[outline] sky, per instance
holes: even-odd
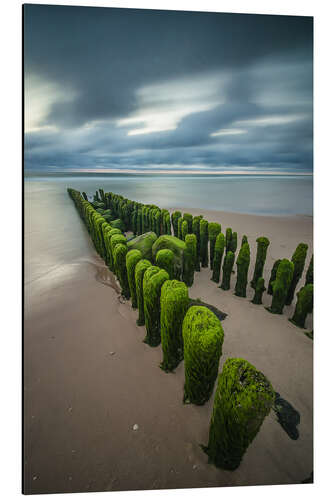
[[[278,16],[59,6],[25,5],[24,10],[24,139],[25,143],[24,156],[25,169],[33,171],[133,171],[137,172],[162,171],[210,173],[216,172],[245,173],[313,173],[313,21],[311,17]]]

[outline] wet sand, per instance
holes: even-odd
[[[211,272],[207,268],[196,274],[190,296],[212,304],[228,314],[222,323],[225,333],[221,366],[228,357],[243,357],[252,363],[270,379],[275,390],[300,413],[299,440],[292,440],[278,423],[272,410],[245,456],[240,467],[234,472],[220,470],[207,463],[207,457],[199,445],[207,443],[213,398],[203,407],[182,404],[184,373],[183,362],[173,374],[166,374],[158,367],[162,358],[161,347],[152,348],[143,343],[145,328],[136,326],[137,311],[132,310],[129,302],[123,303],[111,274],[94,252],[82,226],[82,237],[90,249],[90,257],[64,264],[59,271],[63,277],[54,287],[42,287],[34,282],[26,285],[26,302],[24,344],[25,453],[25,493],[36,493],[206,487],[215,486],[299,483],[310,475],[313,468],[313,371],[312,366],[313,342],[298,328],[288,321],[294,306],[286,307],[283,315],[271,315],[264,307],[251,304],[253,290],[248,286],[248,297],[243,299],[232,295],[236,276],[232,276],[231,291],[222,291],[210,280]],[[306,268],[312,254],[312,217],[266,217],[187,209],[192,215],[202,213],[208,220],[222,222],[222,230],[229,226],[238,232],[239,244],[243,234],[247,234],[251,248],[250,280],[255,258],[255,239],[264,234],[271,240],[265,268],[266,284],[275,258],[290,257],[298,243],[304,241],[310,245]],[[307,330],[312,329],[312,316],[307,319]],[[264,294],[264,305],[270,304],[271,297]]]

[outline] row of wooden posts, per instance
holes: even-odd
[[[119,218],[110,222],[113,227],[119,227],[123,230],[131,230],[135,237],[153,231],[157,237],[164,235],[173,235],[177,238],[186,244],[180,249],[183,253],[182,266],[172,272],[174,266],[172,253],[165,250],[159,257],[159,266],[165,268],[171,277],[181,279],[191,288],[194,280],[194,272],[209,267],[212,271],[212,281],[219,283],[219,288],[229,291],[231,276],[236,262],[237,276],[235,287],[235,296],[247,297],[248,273],[250,262],[250,247],[245,234],[242,238],[240,249],[236,260],[237,240],[238,234],[228,227],[223,235],[220,223],[206,221],[203,217],[177,211],[172,213],[155,205],[145,205],[125,198],[113,193],[106,193],[101,189],[95,193],[93,204],[96,209],[107,218]],[[297,286],[303,274],[308,247],[306,243],[300,243],[290,259],[279,259],[273,264],[266,292],[272,296],[271,306],[266,309],[272,313],[282,314],[284,306],[292,303]],[[313,311],[313,255],[306,274],[305,284],[297,294],[297,301],[293,316],[289,319],[296,325],[304,329],[307,315]],[[250,284],[254,291],[252,302],[256,304],[262,304],[262,297],[266,289],[263,275],[269,241],[265,236],[256,239],[257,247],[256,258],[253,276]],[[171,249],[174,255],[176,245],[173,240]],[[171,243],[164,240],[164,244],[170,247]],[[87,200],[87,194],[82,194]]]
[[[91,204],[85,194],[69,188],[68,192],[85,223],[97,251],[111,270],[116,274],[125,297],[131,300],[133,308],[138,308],[138,325],[145,325],[146,333],[145,342],[151,346],[162,344],[163,357],[161,368],[168,372],[174,370],[183,359],[185,369],[184,402],[202,405],[211,397],[217,376],[218,382],[210,426],[208,446],[203,448],[213,463],[219,467],[232,470],[238,467],[247,448],[258,432],[265,417],[269,413],[274,401],[274,391],[268,379],[247,361],[240,358],[230,358],[224,364],[222,373],[218,376],[218,370],[224,337],[224,332],[220,322],[213,312],[203,306],[191,306],[188,291],[188,268],[191,275],[198,264],[198,247],[195,233],[186,233],[185,241],[171,235],[170,216],[154,207],[144,205],[139,208],[121,197],[100,190]],[[212,256],[219,251],[218,238],[221,233],[216,230],[216,239],[210,238]],[[200,245],[200,264],[208,264],[208,253],[204,245]],[[130,228],[138,237],[128,241],[123,232]],[[172,215],[172,226],[179,228],[179,218]],[[199,229],[208,227],[208,222],[200,218]],[[186,217],[181,226],[188,229],[190,218]],[[177,264],[177,252],[183,253],[181,265]],[[235,241],[235,233],[231,233],[231,241]],[[194,217],[190,229],[194,231]],[[242,247],[249,244],[244,240]],[[201,238],[200,243],[206,240]]]

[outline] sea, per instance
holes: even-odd
[[[46,289],[66,281],[77,268],[73,264],[93,257],[94,251],[90,240],[67,192],[67,187],[73,188],[92,196],[97,189],[103,188],[105,192],[111,191],[138,202],[155,204],[163,208],[197,208],[250,214],[279,216],[298,215],[313,216],[313,176],[267,175],[142,175],[117,174],[33,175],[24,176],[24,256],[25,284],[30,298],[35,296],[40,301]]]

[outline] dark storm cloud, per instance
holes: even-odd
[[[46,166],[71,167],[145,167],[151,165],[197,165],[210,167],[252,165],[268,168],[312,169],[312,19],[301,17],[243,15],[27,5],[25,9],[25,73],[43,81],[52,82],[59,94],[49,92],[50,101],[35,130],[27,131],[25,157],[27,168],[41,168]],[[189,103],[189,110],[175,120],[175,128],[136,135],[127,134],[152,125],[144,122],[119,126],[119,121],[133,117],[140,110],[162,109],[159,125],[167,118],[168,108],[178,110],[184,101],[182,90],[177,98],[178,82],[186,89],[186,82],[198,81],[198,93]],[[206,80],[199,82],[208,75],[213,81],[211,95],[200,97],[206,86]],[[264,126],[254,120],[282,116],[282,121]],[[246,129],[247,132],[213,136],[221,129]],[[140,89],[151,88],[152,92],[140,94]],[[171,88],[168,94],[168,82],[177,82]],[[156,100],[150,98],[156,88]],[[207,107],[195,106],[202,101]]]

